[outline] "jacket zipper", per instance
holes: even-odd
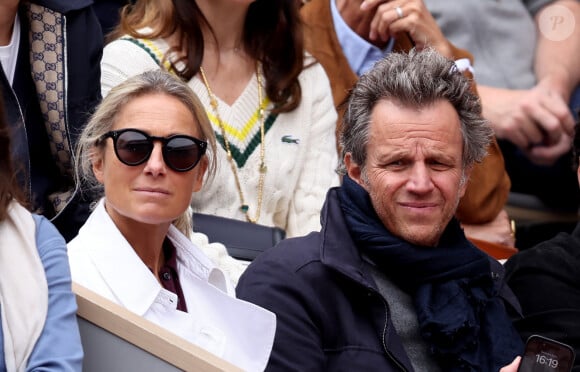
[[[396,365],[401,371],[408,372],[408,371],[394,356],[388,349],[386,343],[386,337],[388,326],[388,317],[389,309],[387,301],[378,293],[373,289],[369,288],[370,292],[379,297],[384,305],[385,313],[385,320],[383,329],[382,340],[382,345],[384,350],[387,355]]]

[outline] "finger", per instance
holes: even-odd
[[[407,2],[399,6],[404,14],[403,18],[397,19],[389,25],[389,34],[395,35],[407,32],[417,47],[420,49],[430,46],[434,48],[443,55],[449,55],[447,48],[449,43],[441,31],[438,25],[426,7],[421,4],[411,2]]]
[[[542,103],[545,109],[553,115],[557,121],[558,125],[557,130],[559,134],[564,133],[572,137],[574,133],[574,125],[575,125],[573,116],[566,102],[562,98],[561,96],[554,94],[548,94],[546,98]]]
[[[530,160],[535,164],[543,166],[550,166],[556,163],[556,162],[565,152],[563,152],[559,149],[557,149],[552,146],[549,147],[545,146],[535,146],[537,147],[530,148],[526,154]]]
[[[391,3],[383,4],[384,5],[379,6],[379,10],[380,11],[376,12],[381,14],[381,22],[379,22],[377,30],[378,35],[382,41],[387,41],[392,33],[389,31],[391,26],[395,23],[400,19],[399,14],[404,14],[404,12],[400,6],[395,6]],[[398,8],[400,11],[396,12]]]
[[[510,364],[501,368],[499,372],[516,372],[520,364],[521,358],[520,356],[517,356]]]
[[[511,224],[511,221],[507,212],[505,209],[502,209],[498,214],[496,217],[496,219],[500,220],[502,222],[510,222]]]
[[[418,49],[423,49],[428,46],[434,46],[433,33],[424,29],[424,25],[419,20],[419,18],[416,13],[409,12],[401,19],[397,20],[389,25],[389,34],[396,35],[404,33],[408,33],[409,37],[411,38]]]
[[[515,247],[515,236],[512,234],[511,234],[505,239],[504,240],[502,244],[509,247]]]
[[[570,136],[573,136],[574,134],[575,121],[573,115],[568,106],[563,100],[558,100],[558,106],[554,105],[552,111],[553,115],[558,119],[561,131]]]
[[[504,210],[505,214],[495,218],[500,220],[499,221],[501,229],[499,240],[501,244],[512,247],[515,245],[515,230],[512,226],[513,220],[510,220],[506,212]]]
[[[366,0],[362,2],[360,6],[360,10],[365,11],[372,9],[373,5],[374,2],[375,4],[375,1],[371,0]]]
[[[376,11],[375,7],[378,5],[378,1],[372,0],[366,0],[368,1],[363,1],[360,6],[361,13],[362,12],[367,13],[365,16],[370,17],[371,21],[369,25],[369,40],[374,40],[376,36],[376,34],[373,28],[373,22],[376,15]],[[364,23],[367,20],[363,20]]]
[[[561,122],[563,125],[564,130],[566,134],[570,136],[574,136],[575,126],[575,122],[574,117],[570,110],[568,110],[566,115],[565,117]]]
[[[511,119],[513,123],[512,126],[514,128],[513,135],[509,137],[514,139],[515,144],[522,149],[525,149],[534,145],[541,144],[544,137],[542,132],[535,122],[522,111],[516,111]]]
[[[550,91],[547,91],[545,99],[542,103],[546,109],[550,111],[558,120],[563,131],[569,135],[573,137],[574,131],[574,119],[566,101],[560,95]]]
[[[361,3],[360,8],[363,11],[365,11],[373,9],[380,4],[385,2],[385,0],[366,0]]]
[[[550,110],[550,105],[544,101],[547,99],[545,97],[535,102],[526,102],[522,103],[522,109],[527,116],[531,119],[542,133],[542,140],[538,141],[546,144],[551,144],[559,141],[560,137],[563,133],[563,130],[558,119]]]
[[[545,133],[546,138],[544,143],[551,144],[557,142],[562,134],[567,134],[572,136],[574,131],[574,119],[566,103],[561,96],[546,90],[536,90],[535,94],[532,99],[522,104],[523,110],[529,114],[538,124]]]
[[[514,129],[505,132],[504,138],[508,140],[521,149],[526,150],[530,147],[531,144],[524,130],[520,127],[514,127]]]
[[[369,38],[372,40],[379,40],[386,41],[390,37],[389,28],[390,25],[397,20],[398,16],[395,10],[396,5],[395,2],[381,3],[377,8],[371,24]]]
[[[551,165],[555,163],[560,157],[568,152],[571,148],[572,138],[567,135],[563,135],[560,141],[554,145],[548,146],[535,146],[530,148],[527,152],[528,157],[535,163],[541,165]]]
[[[404,15],[403,17],[399,19],[395,11],[395,17],[396,17],[395,21],[390,24],[389,31],[393,34],[401,33],[404,32],[408,32],[411,28],[411,27],[414,22],[412,15],[409,11],[405,11],[403,7],[400,7]]]

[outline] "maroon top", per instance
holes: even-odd
[[[159,270],[158,275],[160,279],[162,287],[172,292],[177,295],[178,299],[177,309],[187,313],[187,307],[177,272],[177,257],[175,248],[168,238],[165,238],[163,245],[163,249],[165,261],[163,266]]]

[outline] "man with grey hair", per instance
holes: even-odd
[[[240,279],[237,290],[238,296],[273,311],[277,316],[277,330],[268,370],[319,371],[323,370],[496,371],[511,362],[523,349],[522,341],[511,325],[506,308],[518,312],[519,306],[513,294],[503,283],[502,266],[471,244],[453,216],[465,188],[472,166],[483,158],[492,135],[491,129],[482,118],[479,100],[471,93],[469,81],[458,72],[454,64],[431,49],[404,54],[390,54],[359,79],[348,100],[341,136],[345,176],[342,186],[329,190],[321,218],[322,230],[304,237],[286,240],[257,258]],[[503,370],[516,370],[516,362]]]

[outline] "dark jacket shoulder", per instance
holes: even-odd
[[[572,234],[562,233],[547,241],[541,243],[534,247],[520,252],[510,258],[505,265],[508,284],[512,289],[520,301],[525,316],[544,311],[551,311],[568,308],[580,310],[580,224]]]
[[[571,234],[561,233],[551,239],[541,243],[532,248],[524,250],[511,257],[505,264],[507,282],[521,303],[523,317],[515,320],[514,325],[524,340],[533,334],[541,334],[565,343],[573,347],[578,356],[580,352],[580,223]],[[574,371],[580,371],[580,359],[577,355],[575,363]]]
[[[277,317],[277,327],[274,345],[267,370],[272,371],[303,371],[342,370],[346,371],[375,370],[391,371],[412,370],[411,364],[399,338],[389,318],[386,304],[379,293],[370,274],[364,268],[363,262],[348,232],[334,191],[330,190],[322,215],[322,230],[303,237],[284,240],[272,249],[261,254],[248,268],[240,279],[237,289],[238,297],[273,311]]]
[[[93,0],[35,0],[30,2],[50,9],[60,13],[67,13],[71,11],[77,10],[89,7],[93,4]]]

